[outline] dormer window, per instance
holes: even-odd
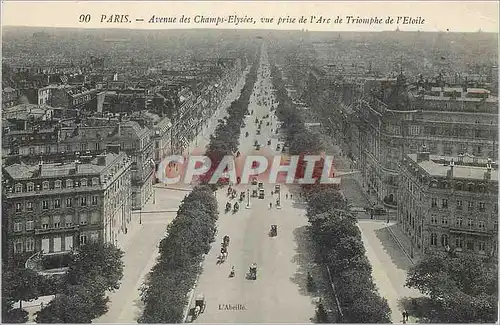
[[[27,191],[30,192],[34,191],[34,184],[32,183],[28,183],[27,186]]]
[[[42,189],[44,190],[48,190],[49,188],[49,183],[48,181],[44,181],[42,184]]]
[[[15,187],[15,192],[18,193],[22,192],[22,184],[16,184]]]
[[[73,186],[73,181],[71,179],[67,179],[69,180],[66,180],[66,187],[68,188],[72,188]]]
[[[85,179],[81,179],[80,184],[80,186],[84,187],[87,186],[87,179],[83,178]]]
[[[54,184],[54,187],[57,188],[61,188],[62,184],[61,180],[56,180]]]

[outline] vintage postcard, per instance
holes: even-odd
[[[498,53],[499,1],[274,1],[133,1],[129,2],[3,1],[2,14],[2,323],[496,323],[498,319]]]

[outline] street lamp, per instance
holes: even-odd
[[[248,187],[247,190],[247,203],[246,208],[249,209],[250,209],[250,196],[249,192],[250,194]]]

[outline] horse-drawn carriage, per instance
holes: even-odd
[[[225,213],[228,213],[231,209],[232,207],[230,202],[227,202],[226,205],[225,209]]]
[[[252,189],[252,197],[257,197],[258,195],[258,190],[254,189],[253,191]]]
[[[246,195],[244,191],[240,192],[240,194],[239,201],[241,202],[245,199]]]
[[[277,236],[277,225],[271,225],[270,233],[269,233],[271,237],[273,237]]]
[[[256,280],[257,276],[257,267],[256,263],[253,263],[249,268],[248,279],[255,280]]]
[[[235,202],[233,208],[233,213],[235,213],[239,211],[239,206],[238,202]]]
[[[198,294],[195,299],[195,304],[193,309],[192,310],[192,320],[196,319],[199,315],[199,314],[204,312],[206,308],[206,304],[204,295],[202,294]]]

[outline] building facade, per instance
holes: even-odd
[[[37,165],[13,164],[4,168],[5,189],[3,204],[7,205],[7,215],[2,217],[7,218],[9,253],[16,254],[41,251],[45,254],[67,252],[78,246],[92,240],[101,240],[115,244],[120,233],[126,232],[127,225],[131,220],[131,161],[125,153],[108,153],[96,156],[82,156],[73,163],[55,163],[49,164],[41,162]]]
[[[425,254],[434,250],[461,252],[472,252],[487,256],[497,256],[498,241],[498,165],[489,159],[481,159],[464,155],[455,158],[431,155],[424,146],[421,151],[416,154],[408,154],[403,160],[399,169],[399,181],[397,218],[402,231],[410,238],[413,249]]]
[[[387,95],[374,96],[372,92],[358,101],[354,108],[357,124],[357,135],[359,152],[354,155],[359,157],[357,167],[361,170],[364,181],[370,192],[374,194],[387,205],[393,207],[397,205],[396,193],[398,186],[398,164],[408,153],[416,153],[420,146],[425,145],[433,155],[455,156],[460,154],[473,156],[479,158],[490,158],[495,161],[498,157],[497,147],[498,143],[498,100],[483,89],[451,88],[433,88],[429,90],[419,89],[416,94],[407,91],[401,75],[389,92],[386,87],[381,90]]]
[[[68,159],[76,159],[77,155],[97,155],[103,153],[109,147],[115,154],[122,150],[131,157],[132,163],[131,173],[132,177],[132,204],[134,209],[140,209],[154,193],[152,188],[154,169],[153,154],[152,129],[145,127],[134,121],[106,121],[95,126],[89,125],[55,126],[19,131],[10,131],[3,135],[2,149],[5,159],[9,160],[8,165],[13,161],[24,161],[35,164],[40,158],[47,162],[63,162]]]

